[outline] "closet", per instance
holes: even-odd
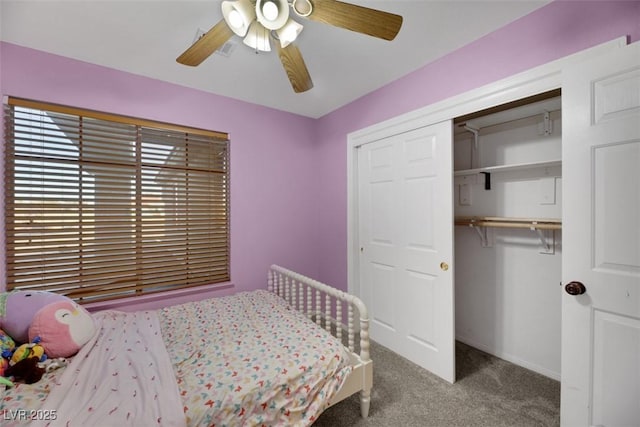
[[[637,222],[640,205],[638,160],[640,156],[640,87],[640,43],[627,44],[626,36],[349,134],[347,157],[348,179],[348,257],[349,290],[367,300],[373,340],[380,342],[378,330],[398,336],[387,347],[408,358],[407,342],[425,347],[424,357],[409,359],[448,382],[455,382],[455,339],[561,381],[562,425],[630,425],[639,419],[640,383],[636,374],[640,332],[640,251]],[[407,262],[416,260],[401,251],[408,246],[429,256],[429,273],[419,273]],[[404,179],[399,172],[423,165],[433,166],[437,179]],[[394,263],[373,259],[380,251],[375,245],[389,247],[392,242],[397,250],[390,255]],[[378,174],[364,183],[360,173],[363,164]],[[396,192],[390,183],[403,183]],[[407,209],[407,201],[418,200]]]
[[[562,194],[561,95],[559,89],[456,118],[453,123],[454,202],[455,224],[455,339],[491,354],[555,379],[560,379],[561,313]]]

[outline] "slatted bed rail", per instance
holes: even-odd
[[[357,297],[334,288],[315,280],[277,265],[271,265],[268,274],[268,290],[283,298],[295,309],[304,314],[310,319],[336,337],[340,342],[344,343],[343,338],[347,341],[346,345],[350,351],[357,359],[354,363],[354,381],[345,387],[336,399],[330,403],[334,404],[357,391],[361,391],[361,412],[363,417],[367,417],[369,408],[370,394],[372,383],[372,364],[370,356],[369,327],[368,311],[364,303]],[[356,348],[356,333],[359,334],[358,348]],[[346,313],[342,310],[346,304]],[[346,326],[343,322],[346,314]],[[357,315],[359,322],[354,321]],[[346,337],[342,336],[346,329]]]

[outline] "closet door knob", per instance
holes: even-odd
[[[580,282],[576,281],[572,281],[565,286],[565,291],[569,294],[574,296],[584,294],[586,291],[586,287]]]

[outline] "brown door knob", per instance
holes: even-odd
[[[572,281],[565,286],[565,291],[569,294],[574,296],[583,294],[586,292],[586,288],[581,282],[573,281]]]

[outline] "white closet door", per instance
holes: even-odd
[[[452,262],[453,230],[452,203],[452,123],[448,121],[363,145],[358,151],[358,165],[360,268],[360,282],[361,296],[369,308],[371,320],[371,335],[373,339],[450,382],[455,380],[453,275]]]
[[[606,425],[615,426],[637,426],[640,422],[640,43],[635,44],[563,71],[562,101],[563,127],[563,285],[573,282],[575,296],[563,291],[561,423],[567,426]]]

